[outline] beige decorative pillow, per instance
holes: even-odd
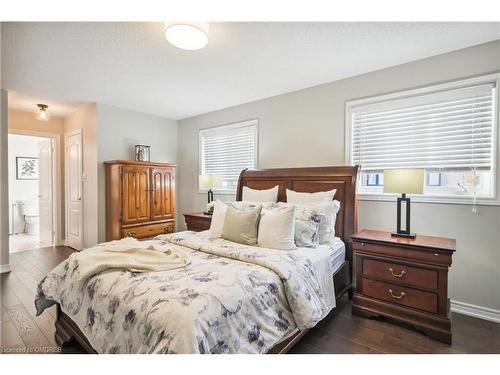
[[[254,209],[240,210],[232,206],[228,206],[227,209],[221,237],[227,240],[248,245],[253,245],[257,244],[259,219],[260,217],[261,206],[256,206]]]
[[[222,202],[221,200],[217,199],[214,204],[214,211],[212,215],[211,225],[209,230],[210,238],[221,238],[222,230],[224,225],[226,212],[228,206],[232,206],[237,209],[242,211],[246,211],[260,206],[264,207],[274,203],[271,202],[261,203],[244,202],[240,201],[230,202]]]

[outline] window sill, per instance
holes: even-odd
[[[424,196],[418,195],[407,195],[411,198],[411,202],[422,203],[452,204],[467,205],[474,205],[473,198],[469,196],[466,197],[462,196],[450,196],[428,195]],[[369,201],[374,201],[395,202],[400,195],[396,194],[359,193],[357,194],[358,200]],[[493,198],[477,198],[475,204],[477,205],[496,206],[500,206],[500,200]]]
[[[214,195],[236,195],[236,190],[223,190],[217,189],[219,190],[213,190]],[[199,189],[198,193],[201,194],[207,194],[208,190]]]

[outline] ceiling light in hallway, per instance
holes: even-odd
[[[37,104],[37,108],[38,107],[35,111],[35,117],[40,121],[46,122],[50,120],[51,116],[50,112],[48,110],[48,105],[44,104]]]

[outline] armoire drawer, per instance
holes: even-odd
[[[122,237],[133,237],[139,239],[143,239],[153,237],[157,235],[162,234],[170,233],[174,232],[174,222],[165,222],[167,223],[144,225],[135,227],[131,227],[122,229]]]

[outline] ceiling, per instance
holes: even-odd
[[[180,119],[372,71],[495,40],[500,38],[500,23],[211,23],[209,43],[206,48],[196,51],[183,51],[172,46],[163,38],[162,23],[2,23],[2,87],[29,95],[69,102],[93,101],[176,119]]]

